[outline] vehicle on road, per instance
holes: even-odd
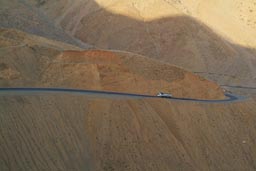
[[[172,94],[165,93],[161,92],[160,92],[156,95],[159,97],[168,98],[172,97]]]

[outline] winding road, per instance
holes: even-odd
[[[138,94],[127,93],[115,92],[108,91],[88,90],[77,89],[61,88],[0,88],[0,96],[13,95],[21,94],[22,95],[30,93],[63,93],[74,94],[87,95],[114,97],[136,98],[164,98],[150,95]],[[247,99],[244,97],[226,93],[226,99],[218,100],[207,100],[188,98],[167,97],[164,99],[168,99],[178,101],[190,101],[208,103],[223,103],[241,101]]]

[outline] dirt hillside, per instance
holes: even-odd
[[[73,94],[66,92],[21,92],[0,91],[0,171],[70,170],[101,171],[167,171],[171,170],[192,171],[256,171],[256,98],[252,96],[256,89],[256,77],[255,2],[251,0],[160,0],[55,0],[0,0],[0,87],[52,87],[110,91],[154,95],[160,91],[170,93],[176,97],[203,99],[225,99],[224,91],[217,83],[234,92],[251,95],[238,101],[214,103],[210,102],[184,101],[165,98],[149,98],[134,96],[118,96],[94,93],[80,93]],[[89,44],[93,45],[89,51]]]
[[[253,0],[228,0],[224,1],[218,0],[180,0],[180,3],[174,3],[176,7],[183,11],[185,13],[189,15],[193,16],[197,18],[205,23],[217,32],[223,36],[236,44],[254,48],[256,47],[256,41],[254,38],[256,35],[256,2]],[[171,0],[166,0],[172,3],[174,2]]]
[[[256,130],[255,126],[256,118],[256,104],[253,100],[230,104],[214,104],[178,102],[161,99],[114,99],[98,97],[52,94],[23,94],[17,95],[9,93],[5,95],[1,93],[0,98],[0,170],[27,170],[74,170],[97,171],[111,171],[116,170],[129,171],[182,170],[187,171],[230,170],[239,171],[243,170],[252,171],[256,169],[255,159],[256,155]]]
[[[256,46],[256,42],[254,38],[256,34],[254,21],[256,8],[253,0],[249,0],[244,1],[238,0],[228,0],[224,2],[219,0],[196,1],[192,0],[187,1],[183,0],[150,0],[146,2],[141,0],[131,0],[127,1],[113,0],[89,0],[85,1],[77,0],[73,1],[65,0],[53,2],[45,0],[44,3],[37,6],[42,10],[68,33],[83,41],[98,47],[108,49],[116,49],[129,51],[179,66],[206,77],[223,85],[238,85],[246,87],[256,87],[256,54],[255,50]]]
[[[17,29],[33,34],[60,41],[73,44],[82,48],[86,48],[91,47],[70,35],[65,32],[61,27],[57,26],[53,20],[46,14],[41,10],[32,4],[30,3],[33,1],[21,0],[0,0],[0,28],[12,28]]]
[[[155,60],[151,60],[145,57],[127,52],[95,50],[81,51],[77,48],[72,46],[44,39],[36,36],[32,36],[15,30],[7,30],[3,29],[0,33],[0,42],[2,45],[0,50],[1,62],[1,86],[10,87],[15,87],[19,86],[24,87],[62,87],[101,90],[146,94],[155,95],[160,91],[172,93],[175,97],[185,97],[205,99],[224,99],[223,91],[218,85],[210,81],[204,79],[180,68],[159,62]]]

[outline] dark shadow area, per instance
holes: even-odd
[[[48,16],[51,20],[48,27],[42,30],[55,30],[50,27],[56,27],[56,20],[60,20],[58,24],[69,34],[84,42],[99,48],[106,49],[122,50],[137,53],[164,62],[176,65],[181,67],[219,83],[221,85],[234,85],[250,87],[256,87],[256,50],[238,45],[230,42],[217,34],[204,24],[193,18],[188,16],[174,16],[157,19],[150,21],[145,21],[143,17],[136,19],[119,14],[115,14],[103,8],[93,0],[88,0],[80,3],[72,2],[69,8],[66,0],[55,2],[54,7],[51,1],[37,2],[34,10],[38,9],[43,10],[47,9],[47,12],[52,16]],[[26,31],[33,33],[35,32],[30,30],[34,27],[33,23],[29,28],[26,23],[24,27]],[[12,24],[5,24],[21,29],[17,23],[12,23],[11,17],[8,21]],[[64,38],[57,29],[55,37],[60,40]],[[130,11],[140,17],[140,11],[135,8]],[[16,9],[10,9],[6,14],[12,13]],[[0,19],[2,26],[3,24],[4,19]],[[55,17],[62,13],[65,15],[57,17]],[[29,21],[20,21],[21,24]],[[39,30],[39,35],[43,35]],[[55,11],[56,16],[52,15]],[[41,27],[45,24],[39,24]],[[26,16],[22,18],[26,20]]]
[[[61,28],[55,25],[53,21],[46,15],[45,15],[43,11],[37,8],[36,8],[26,0],[13,0],[9,1],[1,0],[0,3],[0,28],[13,28],[17,29],[33,34],[48,38],[55,40],[60,41],[78,46],[82,48],[85,48],[89,46],[79,40],[69,35]]]

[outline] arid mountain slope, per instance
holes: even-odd
[[[177,97],[185,97],[205,99],[219,99],[224,98],[223,92],[221,88],[213,82],[206,80],[187,71],[171,65],[158,62],[136,54],[126,52],[97,50],[79,51],[79,48],[38,37],[29,35],[15,30],[7,30],[3,29],[0,33],[0,41],[1,45],[0,54],[1,63],[0,80],[1,86],[8,87],[62,87],[88,89],[114,91],[147,94],[154,95],[160,91],[168,92]]]
[[[223,85],[240,85],[254,87],[256,86],[256,57],[256,53],[254,49],[256,46],[254,37],[255,31],[252,26],[248,26],[238,19],[237,15],[239,11],[248,18],[253,18],[253,12],[247,12],[240,9],[239,2],[246,5],[247,1],[221,1],[217,0],[201,1],[191,1],[151,0],[146,2],[141,0],[119,1],[113,0],[109,1],[103,0],[72,1],[64,0],[52,3],[46,0],[39,8],[43,10],[59,25],[70,34],[83,41],[101,48],[124,50],[140,54],[179,66],[202,75]],[[254,10],[253,6],[247,5],[250,10]],[[245,10],[248,7],[242,7]]]
[[[191,171],[230,170],[239,171],[243,170],[252,171],[256,169],[255,159],[256,155],[256,130],[255,126],[256,118],[256,103],[252,100],[230,104],[206,104],[170,101],[166,99],[113,99],[79,95],[41,94],[16,95],[11,93],[4,94],[0,93],[0,100],[0,170],[7,170],[70,170],[103,171],[121,170],[126,171],[155,171],[178,170]]]
[[[146,0],[60,0],[56,1],[42,0],[16,0],[8,1],[0,0],[0,26],[17,28],[26,31],[27,33],[12,29],[0,29],[0,87],[57,87],[112,91],[154,95],[160,91],[171,93],[176,97],[184,97],[202,99],[224,99],[223,91],[217,84],[179,67],[181,66],[224,84],[240,84],[253,87],[256,83],[255,52],[253,48],[253,38],[247,39],[248,34],[238,43],[230,42],[242,37],[226,30],[227,23],[211,28],[202,23],[214,24],[218,17],[209,18],[199,17],[204,14],[213,2],[217,2],[208,12],[217,16],[219,0],[208,0],[209,4],[199,0]],[[167,171],[172,170],[195,171],[230,170],[239,171],[243,170],[256,171],[256,99],[252,97],[240,101],[215,103],[177,100],[164,98],[151,98],[128,96],[113,96],[107,94],[89,93],[29,92],[23,91],[18,92],[0,91],[0,171],[19,170],[23,171],[47,170],[124,171]],[[104,49],[84,50],[74,45],[72,36]],[[224,8],[232,1],[226,0]],[[36,36],[28,33],[34,33],[45,37]],[[221,21],[227,21],[227,16]],[[232,8],[231,13],[235,13]]]
[[[219,0],[180,0],[179,3],[173,3],[173,0],[166,0],[173,4],[182,11],[187,14],[193,16],[197,18],[205,23],[217,32],[226,38],[235,43],[241,45],[249,47],[256,48],[256,40],[253,38],[256,37],[256,2],[253,0],[227,0],[223,1]]]
[[[42,11],[29,2],[25,0],[0,0],[0,28],[13,28],[21,30],[29,33],[34,34],[48,38],[65,42],[73,44],[83,48],[86,48],[91,47],[90,46],[73,37],[69,35],[60,27],[56,26],[56,24]]]

